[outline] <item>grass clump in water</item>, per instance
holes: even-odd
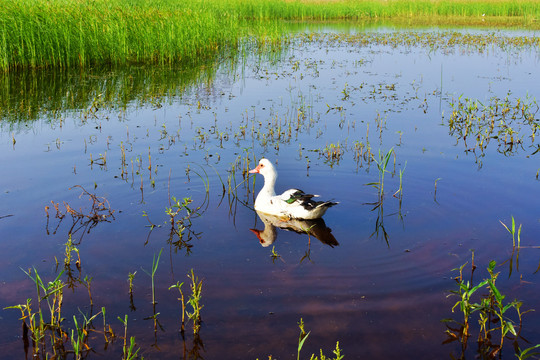
[[[478,314],[477,340],[479,357],[491,359],[501,355],[505,339],[512,341],[516,357],[524,359],[537,354],[534,350],[540,346],[537,344],[523,350],[519,345],[520,340],[524,340],[521,334],[523,322],[522,316],[531,310],[521,310],[523,303],[515,299],[509,302],[505,300],[507,296],[501,293],[500,288],[495,284],[500,273],[495,271],[496,264],[495,260],[490,262],[487,269],[489,277],[475,285],[473,281],[473,276],[476,269],[473,252],[471,262],[471,271],[470,280],[464,280],[463,270],[467,264],[466,263],[453,271],[459,271],[459,275],[454,278],[458,286],[458,290],[452,290],[450,294],[460,298],[453,307],[452,311],[459,307],[463,315],[463,320],[446,319],[442,320],[447,323],[446,337],[445,344],[458,340],[461,344],[461,358],[464,358],[469,338],[473,335],[474,329],[472,329],[475,322],[470,320],[474,314]]]

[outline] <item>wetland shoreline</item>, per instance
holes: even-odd
[[[275,0],[269,1],[255,0],[178,2],[173,0],[126,2],[120,0],[84,2],[59,0],[49,1],[3,0],[0,11],[0,70],[6,72],[24,68],[45,68],[86,67],[99,64],[191,64],[220,56],[226,48],[235,48],[239,40],[248,35],[275,42],[287,33],[281,24],[283,20],[307,21],[352,20],[371,20],[382,19],[395,21],[400,24],[455,25],[501,26],[505,25],[538,28],[539,2],[526,0],[514,1],[469,1],[457,0],[435,1],[418,0],[398,1],[295,1]]]

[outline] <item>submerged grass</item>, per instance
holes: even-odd
[[[152,1],[142,0],[127,2],[119,0],[98,0],[90,2],[61,0],[16,0],[12,1],[0,0],[0,67],[4,72],[19,68],[88,66],[94,64],[152,63],[165,64],[192,62],[216,57],[227,47],[234,47],[240,38],[248,34],[263,38],[281,38],[283,28],[275,22],[281,20],[315,20],[405,18],[492,18],[520,18],[526,23],[535,22],[540,12],[540,3],[532,0],[506,0],[474,1],[456,0],[434,1],[428,0],[386,1],[372,0],[362,1],[344,0],[340,1],[258,0],[199,0],[188,2],[165,0]]]

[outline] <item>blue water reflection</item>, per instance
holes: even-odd
[[[519,266],[509,278],[509,262],[501,265],[498,283],[509,298],[522,298],[527,309],[540,303],[536,270],[540,260],[537,241],[540,227],[536,201],[539,197],[537,143],[532,133],[540,118],[534,98],[540,88],[533,70],[539,67],[538,47],[456,46],[433,48],[419,44],[405,45],[362,44],[353,38],[324,35],[311,40],[296,38],[272,56],[252,53],[224,63],[209,75],[200,70],[175,91],[168,81],[175,72],[164,68],[163,80],[143,71],[134,75],[95,74],[105,80],[87,93],[88,98],[59,113],[33,104],[33,117],[24,121],[11,119],[12,107],[2,121],[0,135],[0,252],[1,308],[20,303],[34,294],[34,286],[21,270],[34,266],[48,279],[56,270],[55,257],[62,262],[71,219],[60,220],[46,217],[44,208],[54,202],[64,211],[64,202],[76,210],[88,211],[89,203],[74,184],[107,199],[114,210],[114,220],[96,225],[79,244],[83,276],[92,276],[93,304],[106,307],[111,322],[127,313],[132,321],[130,331],[148,358],[181,358],[183,343],[178,333],[180,310],[176,294],[167,289],[177,281],[187,281],[186,275],[192,268],[203,281],[203,326],[200,334],[205,358],[284,358],[296,355],[299,318],[312,333],[302,353],[330,352],[338,340],[348,358],[441,358],[457,352],[458,347],[440,345],[445,338],[441,319],[459,315],[450,311],[457,298],[447,298],[448,290],[454,287],[452,270],[470,260],[474,248],[479,280],[491,259],[503,264],[512,254],[511,238],[499,221],[509,224],[512,215],[523,228]],[[324,242],[314,233],[300,235],[260,216],[252,209],[254,197],[262,185],[262,179],[246,178],[245,171],[265,155],[280,169],[276,191],[296,187],[340,201],[323,219],[329,228]],[[471,98],[487,104],[492,97],[524,101],[529,96],[534,124],[515,127],[523,143],[508,157],[497,151],[496,138],[481,152],[450,134],[448,122],[457,99]],[[191,248],[170,241],[170,223],[165,211],[171,197],[193,199],[192,209],[201,215],[191,218],[188,231],[200,234],[189,241]],[[165,332],[158,332],[156,346],[151,322],[143,319],[152,314],[150,279],[141,269],[150,270],[153,254],[165,248],[157,274],[157,306]],[[20,358],[23,350],[18,334],[20,325],[16,311],[2,310],[2,346]],[[378,190],[365,184],[381,181],[373,158],[394,148],[385,178],[383,204],[374,209]],[[88,292],[82,287],[66,294],[64,314],[78,314],[77,307],[88,310]],[[524,336],[533,343],[540,343],[538,314],[526,314]],[[127,275],[135,270],[134,311],[130,309]],[[125,92],[124,100],[103,98],[116,88]],[[67,88],[56,93],[67,104],[74,89]],[[121,355],[121,345],[116,344],[104,353]],[[130,93],[121,84],[132,80],[137,91]],[[497,31],[496,36],[513,37],[513,31]],[[397,194],[402,169],[402,202]],[[171,88],[159,88],[160,81]]]

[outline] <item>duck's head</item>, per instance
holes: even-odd
[[[277,233],[276,228],[271,225],[269,226],[265,226],[265,230],[251,229],[249,230],[254,233],[257,237],[261,246],[266,247],[274,243],[274,242],[277,237]]]
[[[264,176],[265,178],[268,174],[269,175],[273,177],[276,177],[277,175],[275,168],[271,162],[268,159],[264,158],[259,161],[258,166],[254,169],[250,170],[249,173],[258,173]]]

